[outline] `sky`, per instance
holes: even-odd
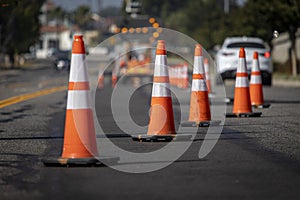
[[[99,6],[99,2],[101,2],[101,7],[104,8],[110,6],[115,6],[120,7],[121,5],[122,0],[52,0],[55,4],[60,6],[66,10],[70,11],[81,5],[92,5],[90,6],[93,12],[98,12]]]

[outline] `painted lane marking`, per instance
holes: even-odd
[[[6,107],[11,105],[14,104],[38,97],[43,96],[57,92],[64,91],[62,90],[67,90],[67,86],[58,86],[60,87],[55,87],[48,89],[41,90],[36,92],[25,94],[16,96],[6,99],[0,101],[0,108]]]

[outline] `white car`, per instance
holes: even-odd
[[[238,65],[239,51],[240,47],[245,47],[246,56],[247,68],[249,76],[251,71],[253,56],[254,51],[257,51],[259,55],[259,60],[260,68],[262,76],[262,81],[264,85],[272,85],[272,76],[273,68],[271,60],[271,56],[269,48],[267,47],[262,39],[254,37],[229,37],[225,39],[223,44],[216,54],[216,58],[217,70],[218,74],[216,76],[216,84],[221,84],[223,78],[223,82],[226,79],[234,79],[235,77],[237,66]]]

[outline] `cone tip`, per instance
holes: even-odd
[[[156,51],[156,55],[166,55],[165,45],[165,41],[163,40],[158,40],[157,45]]]
[[[74,40],[82,40],[83,36],[80,34],[75,34],[74,36]]]
[[[258,52],[255,51],[253,55],[253,59],[258,60]]]
[[[202,52],[202,48],[200,44],[196,44],[195,48],[195,52],[194,56],[202,56],[203,55]]]
[[[72,53],[75,54],[85,54],[85,49],[83,40],[83,36],[78,34],[76,35],[74,35],[74,39],[72,49]]]
[[[239,53],[239,58],[245,58],[245,51],[243,47],[241,47]]]

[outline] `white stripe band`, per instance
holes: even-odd
[[[167,64],[166,55],[156,55],[155,62],[154,72],[154,76],[168,76],[168,69]]]
[[[236,77],[235,87],[249,87],[249,82],[247,77]]]
[[[183,78],[188,78],[188,67],[187,66],[183,66]]]
[[[203,57],[201,56],[194,56],[194,63],[193,74],[202,74],[206,73],[204,71],[204,66]]]
[[[70,74],[69,78],[69,82],[88,82],[88,76],[86,66],[85,54],[72,54],[71,61]]]
[[[70,91],[69,89],[68,93],[67,108],[68,109],[83,109],[92,108],[91,101],[91,96],[90,91],[84,90],[80,90]]]
[[[255,71],[260,71],[259,63],[258,60],[253,60],[252,67],[252,72]]]
[[[262,83],[261,78],[261,76],[259,75],[251,75],[250,84],[261,84]]]
[[[170,97],[171,95],[169,83],[153,83],[152,93],[152,97]]]
[[[206,82],[204,79],[196,79],[192,81],[192,91],[207,91],[207,87]]]
[[[244,58],[239,58],[237,70],[237,73],[242,73],[247,72],[247,70],[246,59]]]

